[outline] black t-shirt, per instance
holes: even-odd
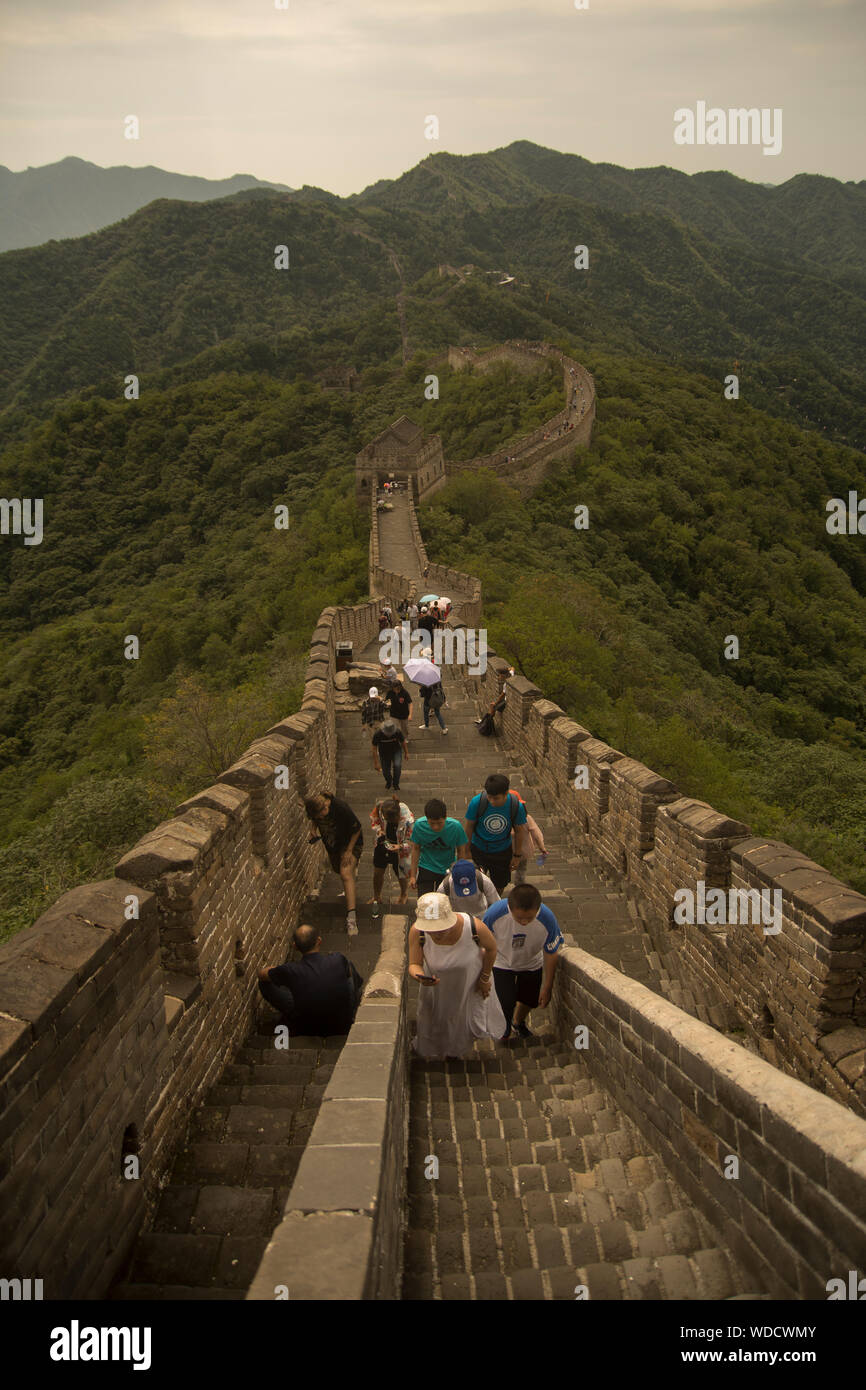
[[[406,742],[405,737],[400,730],[391,735],[387,735],[380,729],[375,732],[372,739],[372,745],[379,750],[380,754],[383,752],[393,755],[397,748],[403,748]]]
[[[290,1015],[293,1032],[323,1036],[348,1032],[353,1020],[356,1005],[363,982],[353,964],[341,953],[323,953],[317,950],[298,960],[269,970],[269,978],[273,984],[289,988],[295,1005]]]
[[[387,694],[391,716],[397,719],[409,718],[409,709],[411,701],[411,697],[404,687],[400,686],[399,688],[390,690]]]
[[[345,849],[354,832],[361,829],[361,823],[348,804],[334,797],[331,802],[329,812],[325,818],[314,822],[327,850],[341,852]],[[361,845],[364,838],[360,835],[356,844]]]

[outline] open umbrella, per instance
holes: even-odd
[[[452,600],[446,596],[440,596],[439,599],[440,613],[443,609],[446,611],[450,611],[452,604]]]
[[[419,604],[424,604],[433,602],[438,600],[439,595],[431,593],[424,596],[419,600],[418,599]]]
[[[404,664],[404,671],[411,681],[422,686],[431,686],[441,682],[441,672],[431,661],[421,658],[413,658]]]

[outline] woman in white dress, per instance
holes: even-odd
[[[409,974],[421,983],[418,1005],[416,1051],[423,1058],[461,1058],[477,1039],[485,1037],[502,1038],[505,1032],[505,1019],[496,992],[492,987],[492,970],[497,954],[495,938],[483,921],[465,913],[455,912],[446,894],[434,892],[419,896],[416,920],[409,931]]]

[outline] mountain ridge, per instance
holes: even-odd
[[[0,164],[0,251],[26,248],[78,237],[101,230],[129,216],[158,197],[175,196],[191,202],[217,199],[257,187],[289,192],[287,186],[268,183],[246,174],[236,174],[218,181],[164,170],[154,165],[141,166],[119,165],[103,167],[71,155],[49,165],[35,166],[16,172]]]

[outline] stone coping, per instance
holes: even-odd
[[[407,1133],[405,1119],[407,1051],[406,996],[407,955],[405,918],[396,914],[383,917],[382,950],[368,982],[354,1022],[328,1084],[280,1222],[275,1228],[247,1294],[247,1300],[274,1300],[276,1289],[284,1285],[291,1299],[352,1301],[372,1297],[399,1299],[402,1268],[402,1219],[391,1223],[382,1218],[406,1207],[399,1186],[405,1183]]]

